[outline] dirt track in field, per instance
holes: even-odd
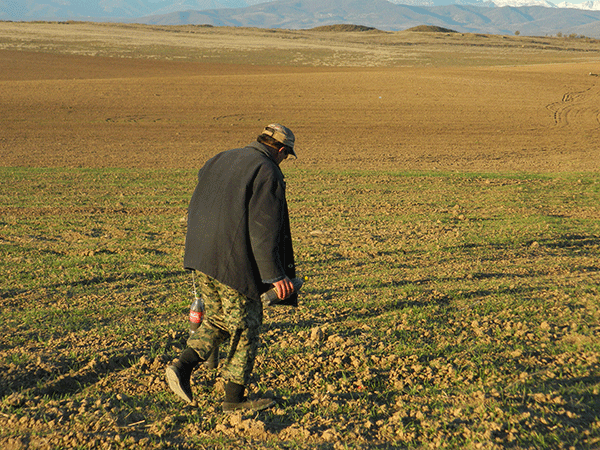
[[[505,60],[533,59],[541,63],[530,65],[464,65],[473,47],[448,47],[464,63],[437,67],[413,64],[394,67],[380,67],[314,67],[285,64],[272,66],[233,63],[74,55],[62,49],[49,49],[31,38],[21,46],[0,33],[5,42],[0,49],[0,131],[1,164],[5,166],[127,167],[195,168],[217,151],[251,142],[265,124],[274,120],[286,124],[296,132],[300,158],[292,163],[296,166],[404,170],[511,171],[587,171],[600,169],[598,145],[600,134],[600,47],[594,51],[575,52],[567,63],[568,48],[558,56],[541,58],[546,50],[525,49],[518,58],[519,45],[500,50],[494,46],[479,52],[493,54],[498,64],[506,52]],[[374,56],[396,45],[370,43],[368,49]],[[434,52],[430,48],[419,50],[419,42],[404,48],[404,54]],[[345,59],[337,62],[341,66],[355,61],[345,52]],[[255,36],[253,43],[262,42],[263,49],[269,41]],[[359,53],[355,42],[349,50]],[[223,42],[221,53],[230,51]]]

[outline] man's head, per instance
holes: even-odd
[[[262,133],[257,138],[258,141],[279,151],[283,148],[282,152],[285,153],[285,157],[290,154],[297,158],[297,156],[294,150],[295,142],[295,137],[293,133],[289,128],[277,123],[272,123],[265,127]]]

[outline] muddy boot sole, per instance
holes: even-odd
[[[175,366],[168,366],[166,370],[166,379],[169,387],[172,391],[174,393],[183,400],[188,403],[191,403],[193,400],[193,395],[191,389],[189,378],[182,375],[179,369]]]

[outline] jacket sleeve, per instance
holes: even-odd
[[[267,170],[263,168],[255,179],[250,194],[250,199],[248,203],[249,233],[251,248],[263,283],[273,283],[286,277],[284,265],[280,258],[280,246],[283,241],[285,210],[285,187],[282,177],[277,176],[276,170]]]

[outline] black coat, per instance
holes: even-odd
[[[250,298],[259,300],[260,294],[269,288],[270,284],[283,279],[286,275],[292,279],[295,275],[295,268],[283,174],[262,143],[255,142],[246,147],[223,152],[210,159],[198,173],[198,183],[192,196],[188,211],[188,223],[185,246],[184,267],[200,271],[231,287]],[[295,294],[284,303],[297,305],[297,295]]]

